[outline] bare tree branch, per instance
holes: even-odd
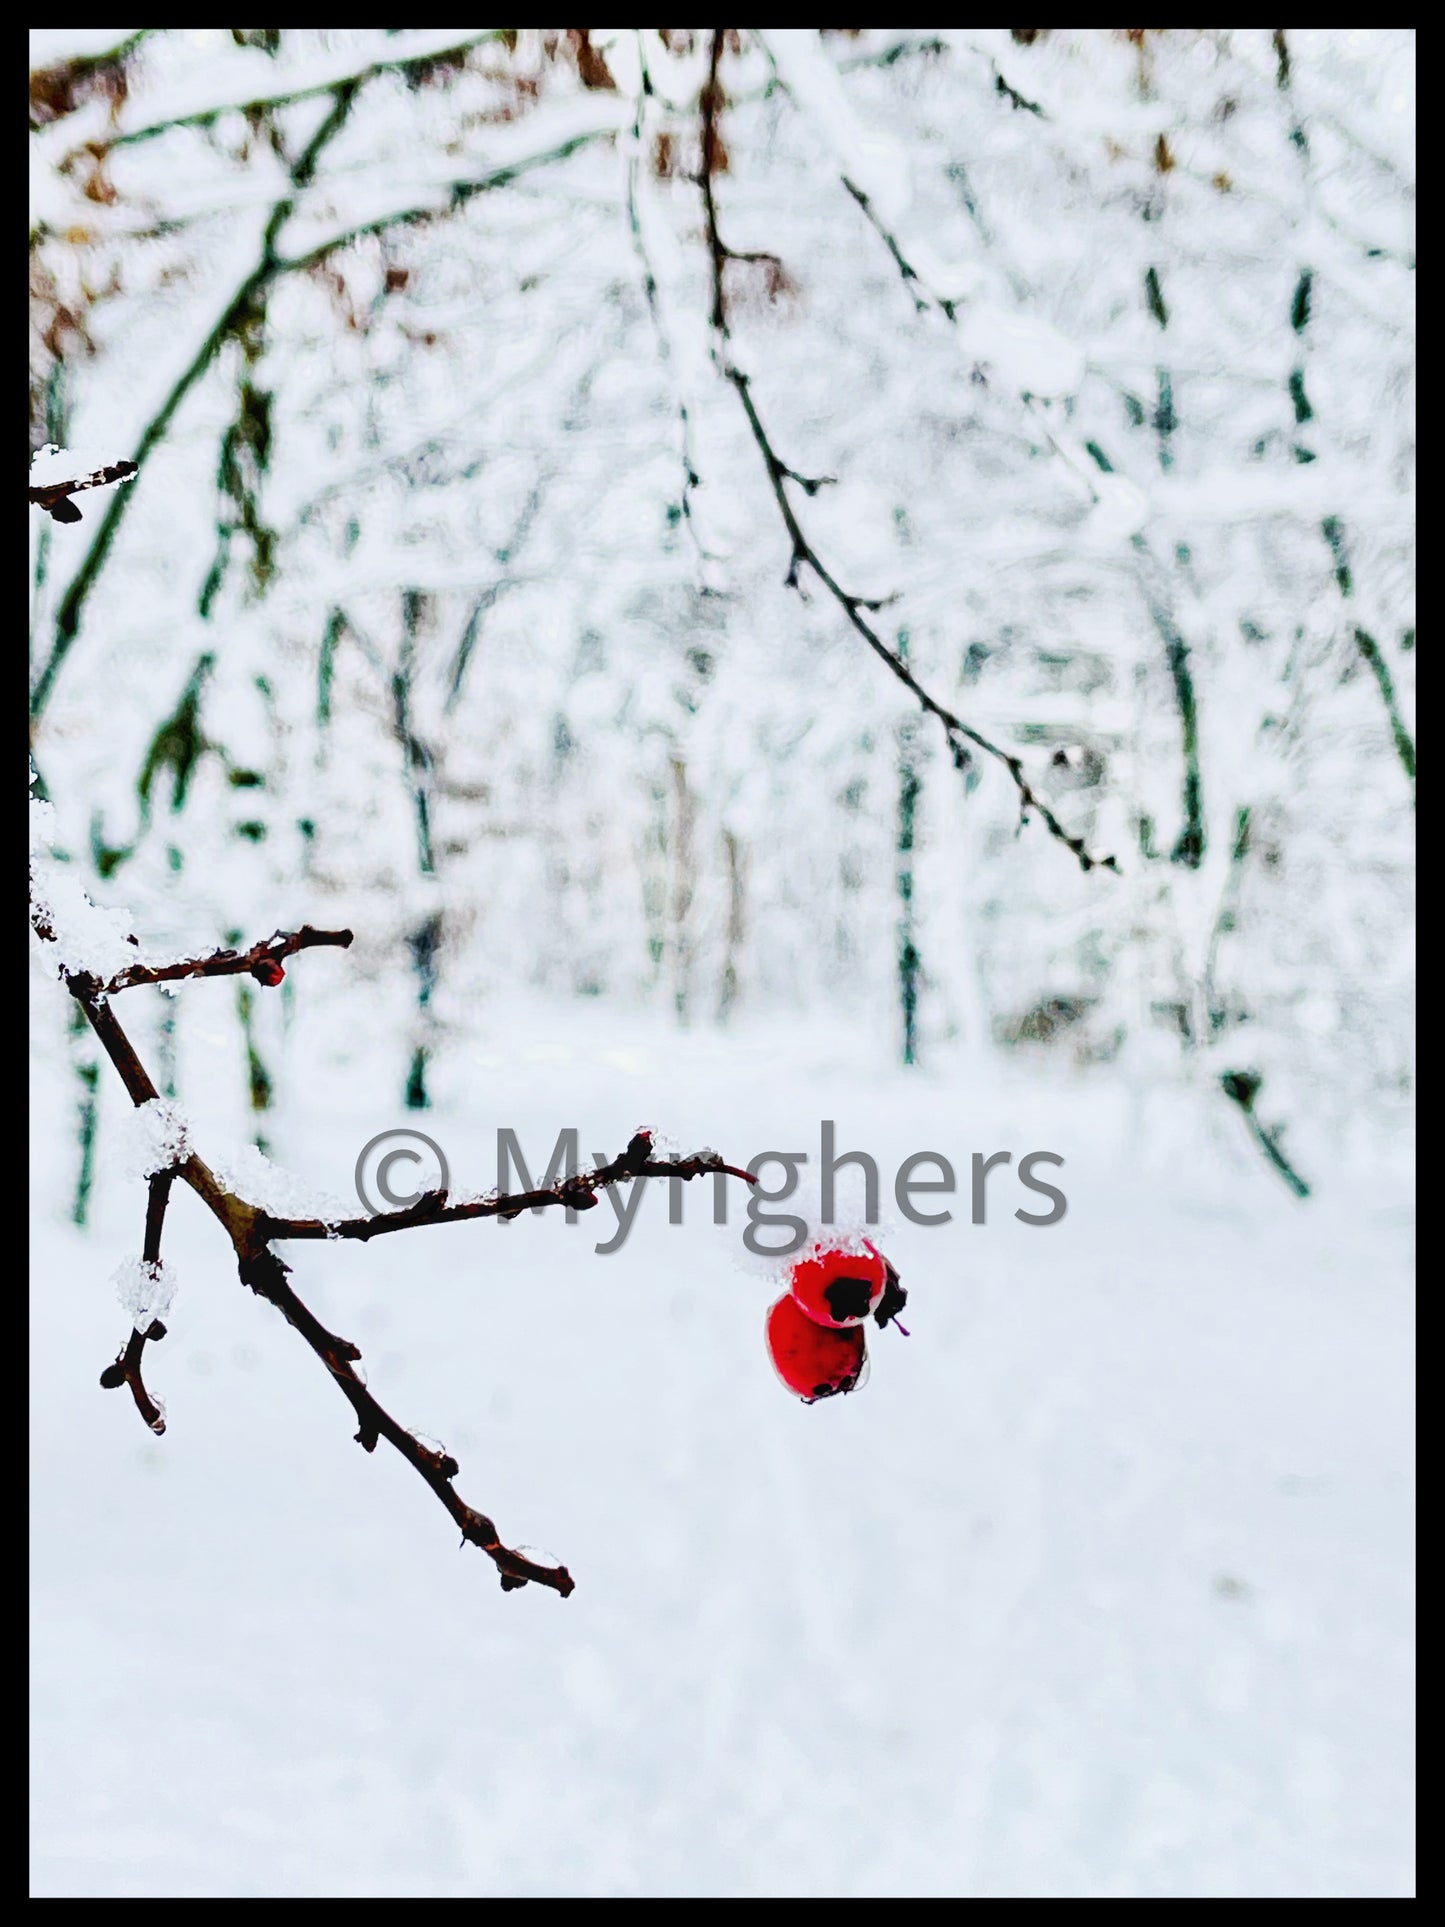
[[[81,478],[29,487],[29,503],[43,508],[58,522],[73,523],[82,519],[81,512],[68,498],[83,491],[104,487],[129,479],[137,472],[137,464],[126,459],[104,466]]]
[[[241,1282],[279,1309],[329,1371],[358,1418],[357,1441],[370,1453],[383,1438],[416,1470],[461,1530],[464,1542],[478,1546],[496,1565],[504,1591],[534,1583],[568,1596],[575,1584],[566,1568],[543,1565],[504,1545],[492,1520],[468,1505],[452,1488],[460,1468],[451,1456],[429,1447],[399,1424],[379,1403],[354,1368],[361,1355],[356,1345],[325,1328],[289,1284],[289,1269],[270,1247],[273,1240],[339,1238],[363,1241],[382,1233],[488,1217],[515,1218],[523,1209],[556,1206],[578,1211],[596,1206],[600,1189],[638,1177],[688,1178],[721,1171],[753,1184],[757,1180],[710,1152],[678,1159],[654,1157],[651,1134],[637,1132],[617,1159],[548,1188],[452,1204],[439,1192],[392,1216],[339,1220],[277,1218],[237,1194],[194,1153],[150,1179],[143,1262],[158,1265],[162,1227],[173,1181],[187,1183],[221,1224],[234,1250]],[[61,975],[137,1107],[158,1097],[157,1089],[117,1018],[110,997],[118,990],[193,976],[220,976],[279,967],[276,959],[318,946],[348,947],[350,931],[321,931],[305,925],[300,931],[277,934],[246,952],[224,950],[169,965],[137,966],[101,984],[94,975],[62,969]],[[144,1332],[136,1331],[100,1381],[107,1390],[127,1384],[145,1423],[158,1434],[165,1430],[164,1416],[142,1383],[141,1360],[144,1344],[165,1337],[165,1327],[157,1319]],[[43,942],[57,940],[45,912],[32,901],[31,924]]]
[[[1142,532],[1131,537],[1131,545],[1141,557],[1150,581],[1143,584],[1150,616],[1161,639],[1179,713],[1184,774],[1182,790],[1183,825],[1170,853],[1172,860],[1196,870],[1203,861],[1206,839],[1202,777],[1199,758],[1197,701],[1187,645],[1168,606],[1168,599],[1159,586],[1165,576]],[[936,310],[952,325],[958,326],[958,303],[928,286],[869,196],[844,174],[841,182],[886,247],[919,313]],[[1098,501],[1098,492],[1077,449],[1068,448],[1034,396],[1024,395],[1023,405],[1053,450],[1087,488],[1093,500]],[[1101,473],[1112,473],[1112,465],[1096,443],[1088,443],[1086,452]],[[999,92],[1013,99],[1013,92],[996,73]],[[1032,105],[1016,99],[1013,105]]]
[[[1224,1071],[1220,1077],[1220,1085],[1225,1096],[1239,1106],[1251,1135],[1259,1148],[1296,1197],[1306,1199],[1310,1196],[1311,1188],[1282,1151],[1282,1126],[1267,1127],[1260,1120],[1254,1107],[1263,1079],[1255,1071]]]
[[[265,1240],[349,1239],[365,1242],[381,1234],[427,1226],[489,1218],[514,1219],[524,1210],[559,1205],[572,1212],[593,1209],[599,1202],[598,1191],[639,1177],[678,1178],[685,1181],[710,1173],[721,1173],[755,1184],[752,1174],[726,1164],[717,1153],[707,1152],[676,1158],[655,1158],[650,1131],[636,1133],[622,1153],[607,1163],[563,1179],[554,1186],[451,1203],[445,1190],[428,1193],[398,1212],[334,1221],[263,1216],[258,1230]]]
[[[258,114],[324,95],[342,84],[357,87],[386,72],[413,72],[462,57],[476,47],[498,39],[507,29],[492,29],[455,38],[446,35],[443,44],[421,50],[413,49],[389,59],[377,60],[350,70],[343,62],[341,71],[328,78],[299,87],[221,103],[174,115],[137,127],[124,129],[105,144],[106,150],[144,142],[177,128],[210,125],[227,113]]]
[[[800,570],[806,566],[833,598],[855,630],[923,708],[941,724],[956,769],[966,770],[972,760],[970,745],[997,761],[1007,771],[1019,794],[1022,821],[1027,822],[1029,809],[1036,810],[1051,835],[1071,852],[1085,872],[1098,868],[1119,871],[1115,857],[1090,854],[1082,837],[1072,836],[1027,780],[1021,758],[1003,748],[966,723],[927,691],[898,653],[887,644],[866,617],[885,603],[848,592],[828,570],[807,538],[787,490],[790,482],[810,496],[834,478],[804,476],[781,459],[768,435],[752,395],[750,378],[733,363],[724,284],[727,261],[758,256],[738,256],[720,237],[713,179],[720,152],[718,120],[723,102],[719,71],[726,30],[714,30],[708,79],[702,91],[702,169],[699,177],[712,270],[712,320],[715,358],[721,373],[737,394],[766,467],[774,499],[792,545],[787,584],[800,589]],[[894,255],[906,277],[915,278],[895,246]],[[865,207],[867,199],[850,189]]]
[[[637,98],[632,147],[627,166],[627,191],[629,224],[641,267],[644,292],[658,348],[658,357],[674,390],[673,399],[679,425],[682,482],[679,505],[681,518],[696,552],[705,591],[707,567],[717,560],[702,540],[693,508],[693,495],[701,480],[695,462],[693,425],[688,399],[677,377],[673,342],[664,317],[656,275],[647,248],[641,212],[642,174],[648,102],[655,92],[646,59],[642,30],[635,30],[643,79]]]
[[[146,1341],[157,1342],[166,1335],[166,1328],[158,1318],[151,1321],[145,1331],[133,1328],[127,1343],[112,1365],[101,1374],[100,1383],[104,1389],[116,1389],[121,1382],[128,1385],[142,1420],[159,1436],[166,1430],[163,1414],[147,1391],[141,1375],[141,1357]],[[174,1177],[173,1173],[163,1172],[150,1177],[142,1263],[151,1266],[159,1266],[162,1229]]]
[[[553,164],[594,143],[616,138],[617,127],[610,125],[585,129],[561,140],[550,147],[499,166],[475,178],[454,180],[438,191],[447,197],[438,203],[410,205],[340,230],[298,255],[277,259],[274,272],[298,272],[311,268],[331,254],[361,238],[377,235],[397,226],[438,219],[482,193],[504,186],[538,169]]]
[[[158,966],[137,965],[94,987],[92,994],[105,997],[130,988],[192,978],[243,974],[260,975],[269,983],[280,982],[280,976],[272,976],[268,967],[279,967],[281,960],[308,948],[327,947],[349,948],[354,939],[350,929],[320,930],[308,925],[293,933],[276,932],[271,938],[257,942],[247,950],[219,949],[199,957]]]

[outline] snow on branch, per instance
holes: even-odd
[[[143,1420],[157,1435],[165,1431],[164,1411],[145,1386],[141,1370],[144,1347],[165,1337],[165,1325],[150,1313],[174,1285],[161,1259],[161,1236],[173,1183],[178,1179],[190,1187],[218,1220],[232,1245],[241,1282],[276,1307],[319,1358],[357,1417],[356,1441],[371,1453],[383,1438],[411,1465],[443,1505],[466,1542],[478,1546],[495,1563],[504,1591],[533,1583],[567,1596],[575,1586],[568,1569],[539,1562],[504,1545],[493,1521],[467,1504],[454,1489],[458,1461],[407,1431],[383,1408],[355,1368],[362,1354],[352,1342],[326,1329],[289,1284],[290,1269],[270,1247],[278,1240],[337,1239],[363,1240],[384,1233],[483,1218],[514,1219],[523,1209],[559,1206],[570,1211],[593,1208],[602,1188],[648,1176],[687,1179],[719,1171],[752,1183],[756,1180],[709,1151],[682,1158],[656,1158],[651,1133],[640,1130],[615,1159],[543,1189],[450,1203],[445,1192],[432,1193],[395,1215],[331,1220],[277,1216],[244,1196],[191,1148],[188,1135],[176,1138],[175,1164],[150,1174],[143,1254],[120,1281],[125,1302],[139,1323],[99,1381],[106,1390],[126,1385]],[[188,978],[233,975],[248,970],[264,984],[280,983],[280,959],[314,947],[349,947],[353,933],[304,928],[277,934],[247,951],[221,950],[168,963],[137,965],[105,978],[61,967],[60,974],[138,1108],[158,1102],[156,1086],[116,1017],[111,998],[118,990]],[[32,893],[31,922],[42,943],[59,943],[48,903],[39,889]]]
[[[276,273],[303,271],[359,239],[402,226],[444,216],[480,194],[502,187],[534,170],[566,159],[582,148],[626,134],[633,123],[630,107],[620,96],[601,92],[586,94],[539,109],[518,122],[489,130],[489,164],[472,173],[459,173],[452,164],[415,170],[399,183],[387,183],[371,192],[372,206],[356,191],[343,219],[320,219],[313,214],[295,220],[296,235],[287,230],[272,267]]]
[[[163,1410],[147,1391],[140,1371],[144,1344],[164,1339],[167,1329],[158,1317],[144,1317],[144,1313],[135,1319],[129,1338],[114,1362],[101,1374],[100,1383],[103,1389],[116,1389],[122,1384],[127,1385],[143,1421],[159,1436],[166,1430]],[[136,1271],[147,1275],[147,1282],[162,1275],[166,1269],[160,1256],[162,1231],[175,1173],[167,1171],[150,1176],[143,1253]],[[140,1295],[156,1296],[154,1291]]]
[[[254,75],[220,88],[210,76],[204,103],[195,105],[192,81],[178,82],[171,97],[149,95],[144,117],[131,117],[122,106],[115,130],[104,143],[112,148],[150,140],[175,128],[210,125],[227,113],[257,114],[318,97],[342,85],[357,86],[387,72],[407,73],[436,63],[459,60],[474,49],[501,38],[506,28],[459,33],[455,30],[401,30],[380,43],[377,58],[359,62],[354,52],[318,53],[282,64],[281,85],[276,84],[276,62],[258,55]],[[265,85],[249,84],[265,75]]]
[[[597,1207],[601,1190],[638,1178],[654,1177],[687,1180],[710,1173],[729,1175],[751,1184],[756,1181],[748,1172],[726,1164],[716,1152],[706,1151],[686,1156],[654,1156],[651,1132],[637,1132],[617,1157],[586,1172],[566,1176],[554,1185],[522,1193],[498,1194],[451,1203],[445,1190],[425,1194],[412,1205],[392,1213],[335,1220],[262,1216],[262,1234],[267,1240],[347,1239],[365,1242],[378,1235],[413,1228],[496,1217],[507,1221],[516,1218],[523,1210],[558,1205],[573,1213]]]
[[[137,472],[137,463],[125,459],[101,464],[86,472],[82,463],[51,443],[32,457],[29,488],[29,504],[41,507],[58,523],[75,523],[82,519],[81,511],[70,498],[81,492],[108,487],[131,479]],[[57,468],[62,472],[58,478],[52,478]]]
[[[279,932],[251,946],[248,950],[218,949],[194,958],[182,959],[161,965],[136,964],[97,986],[94,994],[107,996],[132,987],[180,981],[188,978],[248,974],[272,988],[284,977],[281,960],[306,949],[318,947],[348,948],[354,940],[351,930],[320,930],[308,925],[292,933]]]
[[[1081,836],[1072,835],[1029,783],[1021,758],[986,737],[939,701],[923,685],[898,652],[891,648],[867,618],[888,602],[862,597],[845,589],[827,567],[807,537],[789,492],[790,483],[810,497],[834,478],[805,476],[782,460],[768,434],[752,394],[750,378],[734,363],[725,297],[725,270],[729,260],[774,257],[740,256],[721,238],[714,185],[720,147],[718,121],[724,102],[719,72],[726,30],[714,30],[709,74],[701,93],[702,165],[699,178],[712,271],[712,317],[715,359],[721,374],[737,395],[766,468],[775,503],[792,544],[786,585],[801,591],[800,571],[806,568],[832,597],[854,629],[928,714],[940,723],[955,766],[961,773],[969,768],[976,748],[1004,767],[1019,794],[1022,823],[1035,810],[1051,836],[1071,852],[1083,870],[1120,868],[1114,856],[1091,854]],[[873,169],[872,186],[886,195],[896,188],[896,180],[881,164]]]

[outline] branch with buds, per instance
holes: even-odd
[[[651,1133],[639,1131],[615,1159],[542,1189],[451,1203],[445,1191],[432,1192],[396,1214],[331,1221],[278,1217],[236,1193],[193,1151],[149,1178],[143,1264],[158,1268],[167,1206],[176,1180],[189,1186],[217,1219],[232,1245],[241,1282],[276,1307],[320,1359],[357,1417],[356,1441],[370,1453],[383,1438],[417,1471],[460,1529],[463,1541],[478,1546],[496,1565],[504,1591],[534,1583],[567,1596],[575,1585],[567,1568],[543,1565],[504,1545],[492,1520],[467,1504],[453,1488],[459,1464],[406,1430],[383,1408],[354,1368],[362,1354],[352,1342],[326,1329],[291,1287],[289,1268],[271,1247],[278,1241],[335,1238],[363,1241],[386,1233],[484,1218],[514,1219],[523,1209],[556,1206],[576,1211],[595,1207],[601,1189],[637,1178],[662,1177],[688,1179],[718,1171],[754,1184],[751,1174],[728,1165],[713,1151],[682,1158],[655,1157]],[[248,972],[265,985],[282,981],[281,959],[315,947],[348,948],[352,931],[303,929],[275,935],[242,951],[228,948],[162,965],[135,965],[107,979],[61,966],[60,974],[137,1107],[159,1098],[157,1088],[116,1016],[112,1000],[126,989],[196,977],[222,977]],[[165,1325],[152,1319],[144,1332],[137,1328],[99,1381],[107,1390],[126,1385],[144,1422],[157,1434],[165,1432],[165,1418],[144,1384],[141,1368],[144,1347],[165,1337]],[[32,898],[31,924],[43,942],[58,941],[47,911]]]

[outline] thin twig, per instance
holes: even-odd
[[[1389,667],[1377,642],[1365,629],[1355,625],[1353,633],[1356,646],[1374,676],[1389,722],[1396,754],[1414,791],[1416,777],[1416,755],[1415,744],[1400,709]]]
[[[271,938],[257,942],[244,952],[226,948],[161,966],[135,965],[96,987],[94,994],[106,997],[130,988],[194,978],[256,973],[257,967],[279,963],[284,958],[313,947],[349,948],[354,939],[350,929],[322,930],[307,925],[292,933],[276,932]]]
[[[460,1468],[449,1454],[426,1446],[385,1411],[354,1370],[360,1349],[324,1328],[288,1284],[289,1269],[276,1254],[265,1248],[238,1258],[241,1281],[280,1310],[326,1366],[336,1384],[351,1405],[358,1421],[357,1441],[369,1453],[383,1437],[416,1470],[462,1531],[463,1541],[479,1546],[496,1564],[504,1591],[515,1589],[531,1581],[568,1597],[576,1585],[566,1568],[542,1565],[503,1545],[493,1521],[466,1504],[451,1486]]]
[[[154,1433],[161,1436],[166,1430],[164,1415],[145,1387],[141,1371],[141,1359],[146,1341],[157,1342],[166,1336],[166,1328],[159,1319],[153,1319],[143,1333],[137,1326],[132,1329],[126,1345],[111,1366],[101,1374],[100,1383],[104,1389],[115,1389],[122,1383],[128,1384],[140,1416]],[[142,1263],[154,1267],[159,1265],[163,1225],[174,1176],[173,1172],[161,1172],[150,1177]]]
[[[1182,800],[1184,823],[1171,851],[1171,860],[1196,870],[1203,863],[1206,843],[1202,777],[1198,753],[1198,714],[1188,647],[1167,605],[1167,598],[1146,588],[1151,618],[1160,634],[1180,716],[1184,773]],[[958,303],[928,286],[869,196],[844,174],[841,182],[886,247],[919,313],[934,309],[952,325],[958,326]],[[1034,397],[1025,395],[1023,404],[1060,460],[1077,476],[1096,503],[1100,494],[1077,453],[1066,445]],[[1156,579],[1163,574],[1143,534],[1135,533],[1131,542]],[[1112,464],[1094,442],[1085,446],[1097,469],[1112,473]]]
[[[433,49],[370,62],[363,67],[315,83],[272,93],[260,93],[250,99],[195,109],[120,132],[103,143],[103,151],[146,141],[178,128],[210,125],[227,114],[257,115],[325,94],[342,84],[358,87],[383,73],[419,71],[461,57],[477,47],[498,38],[506,29],[494,29],[468,35]]]
[[[82,519],[80,510],[68,499],[76,493],[108,486],[135,476],[137,464],[128,460],[121,460],[100,468],[83,477],[46,484],[29,485],[29,503],[43,508],[56,521],[71,523]]]
[[[607,1163],[562,1179],[553,1186],[452,1203],[446,1190],[428,1193],[397,1212],[333,1221],[263,1215],[257,1233],[265,1240],[347,1239],[365,1242],[379,1235],[422,1227],[490,1218],[515,1219],[523,1210],[560,1206],[570,1212],[585,1211],[599,1204],[598,1191],[632,1179],[652,1177],[689,1180],[710,1173],[730,1175],[750,1184],[758,1182],[752,1174],[725,1163],[718,1154],[709,1152],[676,1158],[655,1158],[650,1132],[637,1132],[622,1153]]]
[[[750,380],[733,362],[724,287],[726,261],[738,258],[720,237],[712,174],[719,147],[717,120],[723,98],[718,74],[723,44],[723,30],[714,30],[708,79],[701,93],[703,163],[700,178],[712,274],[712,317],[715,359],[721,373],[737,394],[764,462],[773,496],[792,545],[786,584],[800,589],[800,570],[806,566],[837,603],[851,625],[927,713],[940,722],[956,769],[965,772],[972,760],[970,744],[998,762],[1006,770],[1018,791],[1023,822],[1030,809],[1036,810],[1051,836],[1068,848],[1085,872],[1098,867],[1118,871],[1116,858],[1090,854],[1082,837],[1072,836],[1027,780],[1021,758],[996,744],[933,697],[866,618],[886,603],[847,592],[822,562],[805,533],[787,490],[790,481],[810,496],[834,478],[804,476],[781,459],[767,433],[752,394]],[[907,268],[896,248],[895,257],[902,268]],[[867,199],[851,189],[866,208]]]
[[[475,178],[455,180],[438,190],[448,197],[440,204],[408,206],[341,230],[298,255],[277,259],[275,273],[292,273],[307,270],[358,239],[375,236],[397,226],[439,219],[483,192],[502,187],[542,167],[568,158],[574,153],[594,143],[615,138],[618,129],[612,124],[585,130],[562,140],[552,147],[505,164]]]
[[[667,374],[679,423],[682,476],[679,511],[697,555],[702,586],[706,592],[708,567],[719,559],[703,543],[693,508],[693,492],[702,484],[695,460],[693,426],[688,400],[676,371],[676,359],[672,339],[664,318],[658,283],[644,236],[641,203],[647,104],[654,91],[647,63],[641,28],[636,32],[642,81],[638,94],[631,152],[628,157],[627,186],[629,224],[641,267],[643,287],[658,349],[658,358]]]
[[[1302,1200],[1310,1196],[1311,1188],[1285,1155],[1281,1146],[1282,1126],[1265,1127],[1256,1113],[1255,1102],[1263,1081],[1258,1073],[1250,1071],[1225,1071],[1219,1078],[1224,1095],[1240,1107],[1252,1138],[1294,1194]]]
[[[774,496],[794,546],[787,582],[796,588],[799,568],[805,565],[836,601],[853,627],[914,697],[924,711],[940,722],[956,769],[966,771],[971,760],[970,744],[1003,765],[1018,791],[1023,822],[1030,809],[1036,810],[1051,835],[1069,849],[1085,872],[1097,867],[1118,871],[1114,856],[1096,857],[1087,850],[1083,838],[1071,834],[1029,783],[1020,757],[1004,749],[964,721],[930,694],[897,652],[890,648],[866,618],[865,611],[876,611],[882,604],[848,593],[826,569],[805,536],[785,489],[791,479],[811,495],[825,478],[802,478],[780,461],[772,447],[752,399],[748,378],[729,363],[722,372],[741,397],[755,440],[764,455]]]

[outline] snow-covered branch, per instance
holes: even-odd
[[[82,519],[81,511],[70,498],[81,492],[107,487],[130,479],[137,473],[137,463],[125,459],[100,465],[90,472],[46,481],[45,476],[56,466],[67,466],[69,458],[58,448],[51,447],[41,451],[32,459],[29,488],[29,501],[32,506],[39,506],[58,523],[75,523]]]
[[[656,1158],[650,1132],[635,1133],[622,1153],[610,1162],[542,1189],[451,1203],[444,1192],[426,1195],[415,1205],[392,1215],[328,1220],[277,1215],[240,1195],[179,1136],[172,1163],[150,1174],[142,1268],[153,1274],[160,1265],[161,1234],[172,1183],[186,1182],[219,1221],[233,1248],[242,1282],[277,1307],[325,1366],[358,1419],[357,1440],[369,1453],[383,1437],[419,1473],[470,1542],[490,1556],[507,1591],[532,1582],[567,1596],[575,1584],[565,1567],[541,1564],[503,1545],[492,1521],[466,1504],[452,1487],[460,1469],[453,1458],[428,1446],[390,1416],[354,1368],[362,1355],[355,1345],[325,1328],[289,1284],[289,1269],[270,1247],[281,1240],[335,1239],[363,1241],[384,1233],[490,1218],[511,1219],[524,1210],[557,1206],[570,1212],[594,1208],[601,1189],[650,1176],[686,1180],[708,1173],[726,1173],[751,1184],[757,1180],[708,1151],[684,1158]],[[281,980],[280,958],[316,947],[348,947],[353,933],[302,927],[240,953],[230,950],[130,969],[115,975],[85,969],[73,937],[59,973],[137,1107],[159,1103],[157,1089],[116,1015],[110,998],[127,987],[249,972],[272,988]],[[143,1420],[157,1434],[165,1430],[163,1413],[144,1385],[140,1369],[144,1345],[166,1336],[160,1319],[148,1319],[144,1329],[133,1329],[122,1352],[100,1377],[106,1390],[128,1385]],[[42,881],[32,888],[31,925],[43,944],[61,946],[55,913]],[[110,940],[110,922],[97,912],[103,941]]]
[[[800,570],[806,568],[829,593],[856,632],[943,731],[955,768],[967,772],[972,760],[971,748],[981,750],[1005,769],[1018,792],[1022,824],[1034,810],[1051,836],[1069,850],[1084,871],[1119,868],[1115,856],[1091,854],[1081,836],[1072,835],[1028,780],[1021,757],[996,743],[931,695],[897,650],[888,645],[867,617],[885,604],[847,591],[820,558],[804,530],[788,491],[791,483],[810,496],[834,478],[804,476],[781,459],[769,437],[751,391],[751,380],[734,362],[725,291],[725,274],[728,261],[777,258],[736,252],[721,237],[714,185],[719,144],[718,123],[724,100],[719,73],[724,41],[724,30],[714,30],[709,77],[701,96],[703,161],[700,177],[712,274],[712,320],[718,369],[737,395],[765,465],[773,497],[791,543],[787,585],[800,590]]]

